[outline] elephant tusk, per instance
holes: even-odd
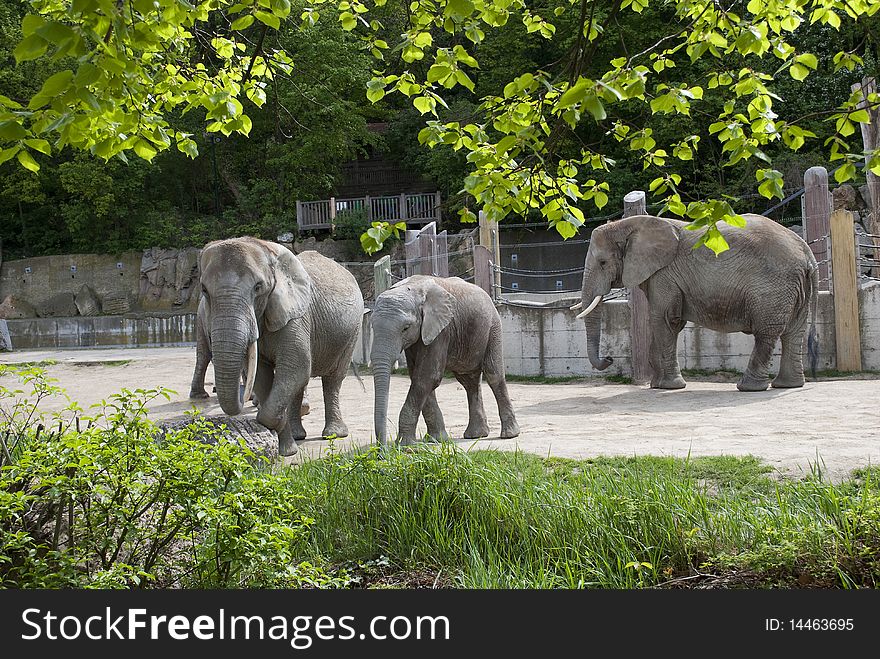
[[[570,311],[574,311],[578,310],[582,308],[582,302],[579,302],[569,308]]]
[[[247,373],[244,393],[243,398],[243,405],[250,399],[252,394],[257,366],[258,355],[257,342],[255,341],[249,345],[247,356]]]
[[[592,312],[595,308],[602,300],[602,296],[598,294],[593,300],[588,307],[581,312],[577,317],[579,319],[583,318]]]

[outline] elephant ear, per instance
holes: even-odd
[[[264,317],[268,331],[273,332],[280,330],[291,320],[303,316],[311,303],[312,295],[311,279],[299,259],[286,247],[272,243],[267,243],[270,261],[275,277],[274,289],[269,294]]]
[[[451,294],[432,280],[425,285],[425,299],[422,305],[422,317],[421,334],[422,342],[426,345],[430,345],[452,320],[453,314],[453,298]]]
[[[618,221],[630,223],[630,231],[624,249],[622,283],[625,288],[634,288],[643,282],[657,271],[670,263],[677,253],[679,239],[674,227],[662,218],[651,216],[639,216]]]

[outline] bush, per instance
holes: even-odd
[[[202,441],[218,431],[198,417],[188,427],[161,435],[145,415],[146,406],[157,397],[169,397],[167,389],[125,390],[104,400],[93,417],[77,416],[82,410],[74,403],[51,419],[39,415],[37,408],[43,398],[61,393],[39,369],[17,371],[18,378],[34,392],[29,399],[23,392],[0,386],[0,402],[4,403],[0,436],[3,440],[0,476],[0,588],[63,588],[187,587],[192,588],[330,586],[346,583],[310,563],[296,563],[292,547],[308,537],[313,520],[299,513],[300,498],[290,480],[269,470],[263,461],[241,444],[213,437],[213,445]]]

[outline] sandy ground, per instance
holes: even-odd
[[[755,455],[784,475],[799,477],[810,473],[811,465],[819,464],[825,476],[838,481],[855,468],[880,464],[880,379],[853,378],[808,382],[804,389],[743,393],[736,390],[734,383],[691,378],[686,390],[661,391],[642,386],[612,384],[600,379],[557,384],[508,383],[522,433],[517,439],[499,440],[500,424],[492,392],[484,383],[483,394],[492,435],[484,441],[458,440],[463,447],[525,451],[547,456],[582,458],[604,455],[655,455],[679,457],[705,455]],[[160,398],[149,410],[154,420],[177,419],[194,406],[206,415],[222,414],[214,394],[206,401],[191,401],[187,398],[195,357],[195,347],[174,348],[35,351],[2,354],[0,362],[57,360],[46,369],[84,408],[124,388],[168,387],[178,392],[170,402]],[[362,376],[366,392],[351,375],[343,385],[343,413],[351,436],[335,444],[340,450],[372,442],[372,377]],[[436,394],[446,420],[447,430],[459,438],[468,422],[465,390],[455,380],[444,380]],[[303,421],[309,435],[293,462],[322,454],[329,443],[318,436],[323,426],[323,405],[319,380],[313,380],[309,387],[312,411]],[[392,377],[389,429],[393,429],[409,384],[406,376]],[[214,379],[210,366],[207,377],[209,393]],[[255,407],[247,406],[244,415],[255,416]],[[60,406],[60,401],[52,401],[47,408]]]

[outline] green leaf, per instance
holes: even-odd
[[[254,22],[255,18],[253,14],[249,14],[240,17],[231,23],[231,30],[243,30],[250,26]]]
[[[10,120],[0,122],[0,140],[9,141],[13,141],[23,139],[29,134],[17,121]]]
[[[809,69],[801,64],[795,63],[790,67],[789,71],[791,76],[795,79],[801,81],[805,79],[809,74]]]
[[[51,155],[51,149],[48,141],[41,139],[25,139],[24,144],[33,149],[46,155]]]
[[[38,35],[32,34],[21,41],[15,48],[13,53],[17,63],[29,61],[39,58],[46,52],[48,46],[48,42]]]
[[[577,227],[569,222],[567,221],[558,221],[554,225],[558,233],[565,239],[569,239],[577,234]]]
[[[417,96],[413,102],[414,106],[418,109],[421,114],[425,114],[430,112],[433,110],[434,104],[431,99],[423,96]]]
[[[9,160],[18,153],[21,147],[17,145],[0,151],[0,164],[1,164]]]
[[[136,154],[144,160],[151,161],[157,153],[157,150],[148,142],[142,139],[136,141],[133,147]]]
[[[447,16],[464,17],[469,16],[474,10],[474,3],[470,0],[448,0],[443,13]]]
[[[40,166],[26,150],[19,150],[16,155],[19,162],[27,169],[33,172],[39,172]]]
[[[280,19],[275,15],[271,13],[263,11],[258,10],[254,14],[257,20],[270,27],[276,30],[280,29]]]
[[[597,95],[589,95],[584,103],[584,107],[590,112],[597,121],[605,120],[606,116],[605,109]]]
[[[562,94],[562,95],[557,104],[560,109],[564,109],[573,106],[582,101],[586,98],[590,85],[589,81],[583,80]]]

